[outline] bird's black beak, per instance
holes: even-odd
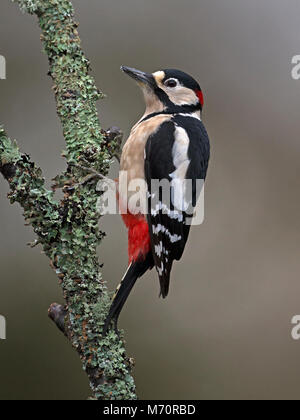
[[[124,66],[121,66],[121,70],[132,78],[140,84],[151,88],[152,90],[155,86],[155,81],[153,75],[149,73],[146,73],[136,69]]]

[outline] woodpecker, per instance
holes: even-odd
[[[201,119],[204,102],[202,90],[195,79],[181,70],[169,69],[148,73],[122,66],[121,70],[136,81],[142,90],[146,106],[145,112],[141,119],[134,125],[122,150],[120,165],[119,190],[119,200],[123,220],[128,230],[128,244],[129,266],[115,293],[103,330],[103,335],[107,333],[111,322],[114,321],[116,332],[119,315],[136,281],[147,271],[155,267],[159,278],[160,286],[160,295],[164,298],[168,295],[171,269],[174,261],[181,258],[189,235],[190,225],[187,221],[187,208],[194,207],[199,194],[195,187],[195,180],[205,180],[210,156],[210,145],[208,135]],[[129,207],[128,185],[136,179],[143,179],[149,208],[135,210]],[[161,185],[153,187],[153,180],[168,180],[171,186],[176,181],[182,184],[187,179],[192,180],[192,195],[187,196],[184,188],[170,188],[171,203],[165,204],[162,198]],[[185,203],[185,208],[179,212],[174,203]],[[125,189],[122,180],[122,174],[126,174]]]

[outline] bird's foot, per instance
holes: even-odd
[[[113,327],[114,331],[117,336],[119,340],[121,340],[121,336],[120,332],[118,328],[118,319],[113,319],[108,323],[106,322],[103,329],[102,334],[103,337],[105,337],[111,328],[110,328],[112,323],[113,323]]]

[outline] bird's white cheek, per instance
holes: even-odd
[[[195,105],[198,103],[198,99],[194,91],[190,89],[186,88],[182,86],[180,86],[176,88],[165,89],[165,91],[169,97],[170,100],[176,105]]]

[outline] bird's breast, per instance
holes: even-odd
[[[144,169],[145,159],[145,148],[148,138],[155,133],[164,122],[169,121],[172,117],[172,115],[166,114],[160,114],[136,124],[132,129],[130,135],[125,144],[122,151],[120,166],[120,178],[119,187],[120,201],[122,208],[127,206],[127,204],[130,199],[136,192],[134,186],[139,185],[144,181],[144,191],[141,193],[146,195],[147,190],[146,186]]]

